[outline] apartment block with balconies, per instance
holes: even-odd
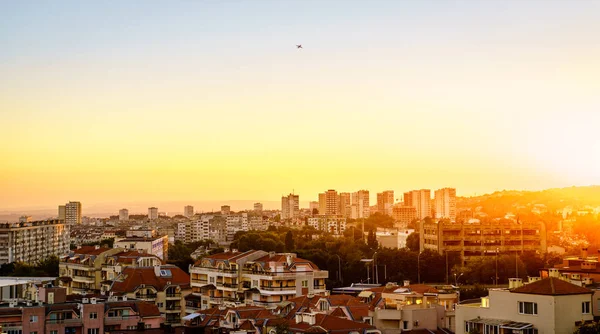
[[[447,252],[459,252],[464,263],[479,256],[494,256],[498,254],[513,254],[528,251],[534,251],[545,254],[547,248],[546,239],[546,228],[544,222],[524,222],[505,220],[475,223],[455,222],[443,221],[429,223],[421,222],[420,227],[420,239],[421,251],[428,249],[442,253]]]
[[[59,264],[59,284],[67,289],[67,294],[77,294],[98,293],[101,289],[101,282],[103,281],[102,270],[107,257],[124,251],[119,248],[106,248],[98,246],[83,246],[70,251],[67,255],[61,256]]]
[[[42,259],[52,256],[61,256],[69,251],[70,241],[70,229],[64,220],[56,220],[37,221],[0,224],[0,264],[16,262],[22,262],[33,264]]]

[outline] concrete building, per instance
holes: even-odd
[[[548,277],[522,286],[522,279],[511,279],[511,286],[507,289],[490,289],[488,297],[483,297],[479,300],[469,300],[461,302],[456,308],[456,334],[468,333],[476,329],[481,333],[497,333],[502,334],[513,333],[532,334],[536,333],[551,334],[573,333],[578,325],[593,320],[592,307],[592,290],[577,286],[555,277]]]
[[[369,190],[360,190],[352,194],[352,198],[351,202],[352,208],[351,218],[355,219],[368,218],[370,215],[370,205]]]
[[[339,197],[337,191],[331,189],[319,194],[319,215],[339,215]]]
[[[228,205],[222,205],[221,208],[221,215],[225,215],[225,216],[230,214],[231,212],[231,207]]]
[[[290,194],[287,196],[282,196],[281,203],[281,221],[296,221],[299,217],[299,195]]]
[[[159,215],[158,212],[158,208],[154,207],[150,207],[149,209],[148,207],[148,219],[150,220],[154,220],[158,219]]]
[[[352,213],[351,200],[351,193],[339,193],[338,202],[338,214],[344,217],[349,218],[350,218]]]
[[[194,207],[190,205],[188,205],[184,207],[184,216],[187,218],[192,218],[194,215]]]
[[[128,209],[122,208],[124,209],[119,210],[119,221],[125,221],[129,220],[129,213]]]
[[[422,189],[420,190],[415,190],[404,193],[404,206],[410,206],[415,207],[417,214],[417,219],[422,219],[432,216],[431,203],[431,191],[428,189]]]
[[[506,221],[470,223],[435,222],[427,223],[423,221],[420,225],[420,240],[421,250],[428,249],[444,254],[445,251],[452,252],[459,252],[464,262],[469,261],[472,257],[487,256],[494,256],[498,253],[503,254],[512,254],[533,251],[543,254],[547,249],[546,228],[544,222],[518,222]]]
[[[253,210],[255,213],[262,214],[263,208],[263,204],[261,203],[254,203]]]
[[[114,242],[114,247],[132,251],[136,251],[157,256],[160,260],[166,261],[168,257],[168,235],[158,236],[155,235],[151,236],[136,236],[131,234],[123,238],[116,238]]]
[[[66,218],[66,206],[64,205],[59,205],[58,210],[58,219],[64,221]]]
[[[34,264],[38,261],[53,255],[60,256],[68,252],[70,245],[70,226],[66,224],[61,220],[48,220],[44,221],[35,221],[24,223],[10,223],[0,224],[0,264],[16,262],[24,262],[30,264]]]
[[[65,205],[65,223],[68,225],[78,225],[82,223],[82,206],[80,202],[70,202]]]
[[[33,221],[31,216],[24,215],[19,217],[19,223],[26,223],[31,222]]]
[[[69,251],[69,253],[60,257],[59,268],[59,284],[66,289],[67,294],[77,294],[96,293],[100,292],[102,277],[102,266],[105,262],[107,256],[114,255],[123,251],[119,248],[106,248],[98,246],[83,246],[73,250]]]
[[[381,193],[377,193],[377,210],[379,213],[387,215],[392,216],[392,208],[394,204],[394,191],[390,190],[387,190]]]
[[[313,201],[309,202],[309,209],[311,214],[313,213],[315,209],[318,211],[319,211],[319,202],[317,201]]]
[[[392,208],[392,216],[395,221],[400,224],[405,226],[409,224],[417,218],[417,212],[415,207],[412,206],[396,205]]]
[[[456,210],[456,188],[444,188],[435,191],[434,199],[435,203],[435,219],[449,219],[455,222],[457,213]]]
[[[281,302],[299,296],[311,294],[326,294],[325,280],[328,276],[328,272],[320,269],[310,261],[298,258],[292,253],[286,253],[278,254],[252,250],[243,253],[235,251],[216,254],[204,257],[200,263],[190,267],[191,284],[194,295],[188,298],[201,299],[200,308],[205,309],[218,305],[234,306],[245,305],[263,306],[269,308],[275,308]]]
[[[327,232],[336,235],[342,235],[346,228],[346,218],[340,215],[317,215],[308,218],[308,226],[311,226],[318,230]]]
[[[378,242],[381,247],[386,248],[398,249],[406,247],[406,241],[409,235],[416,231],[413,229],[396,229],[388,231],[376,231],[376,238]]]

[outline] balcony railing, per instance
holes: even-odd
[[[216,286],[218,287],[233,288],[237,288],[238,286],[237,282],[236,284],[232,283],[217,283]]]
[[[136,294],[136,298],[141,299],[155,299],[157,298],[157,294]]]
[[[208,282],[208,280],[206,279],[191,279],[191,283],[203,284],[207,284]]]
[[[260,286],[259,289],[269,291],[295,291],[296,289],[296,287],[264,287]]]
[[[239,270],[235,269],[222,269],[207,267],[193,267],[192,270],[196,269],[196,271],[206,271],[222,273],[231,274],[237,274]]]
[[[181,293],[179,292],[177,293],[167,293],[166,296],[168,298],[174,298],[181,297]]]
[[[51,319],[47,320],[47,323],[50,324],[82,324],[82,319],[78,318],[73,318],[69,319]]]

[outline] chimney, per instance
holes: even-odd
[[[160,277],[161,276],[160,269],[161,271],[161,267],[159,266],[154,266],[154,272],[156,277]]]
[[[100,249],[100,245],[95,245],[95,250],[96,250]]]
[[[291,255],[288,254],[286,257],[288,267],[289,266],[292,264],[292,259]]]
[[[548,271],[548,275],[549,277],[553,277],[558,278],[559,276],[559,270],[556,268],[549,268]]]
[[[296,313],[295,316],[295,320],[297,324],[300,324],[302,321],[302,314],[300,313]]]
[[[520,287],[523,286],[523,282],[522,278],[509,278],[509,289],[515,289]]]
[[[581,251],[581,255],[583,260],[586,260],[588,257],[588,249],[587,247],[583,247]]]
[[[408,280],[404,280],[403,282],[403,286],[406,287],[410,285],[410,281]]]

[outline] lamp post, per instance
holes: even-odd
[[[373,259],[362,259],[359,261],[366,263],[367,273],[367,282],[370,282],[369,271],[369,263],[373,261]]]
[[[338,278],[341,284],[343,284],[343,278],[341,268],[341,257],[337,254],[334,255],[338,258],[339,269],[338,272]]]
[[[460,278],[463,274],[462,272],[457,278],[457,274],[455,273],[454,272],[455,280],[455,286],[458,286],[458,282],[457,284],[458,278]]]
[[[422,252],[420,251],[419,250],[418,257],[418,284],[420,284],[420,256]]]
[[[378,284],[378,269],[376,263],[376,257],[377,253],[376,251],[373,255],[373,271],[375,279],[374,280],[375,283]]]

